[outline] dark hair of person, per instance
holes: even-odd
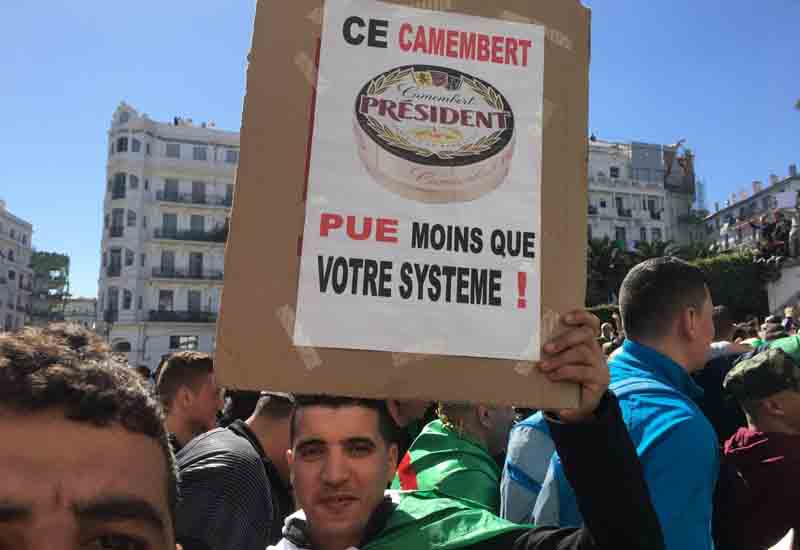
[[[265,393],[261,394],[254,409],[253,414],[257,416],[278,420],[289,418],[294,410],[295,406],[295,398],[291,394],[281,393]]]
[[[658,339],[666,335],[675,318],[688,307],[701,309],[706,299],[707,284],[705,275],[701,269],[675,257],[662,257],[644,261],[632,268],[625,278],[621,286],[619,299],[622,321],[627,337],[633,340],[647,340]]]
[[[66,419],[99,427],[106,427],[117,424],[132,433],[146,435],[157,442],[165,458],[168,502],[174,524],[178,496],[178,476],[174,458],[163,422],[162,409],[135,370],[125,366],[122,360],[111,355],[110,348],[97,335],[78,324],[58,323],[45,328],[28,327],[18,332],[0,335],[0,414],[33,414],[51,409],[62,409]]]
[[[729,309],[728,306],[720,305],[713,308],[713,319],[716,337],[717,340],[726,340],[733,337],[731,335],[735,329],[733,318]]]
[[[380,434],[387,445],[396,444],[398,429],[389,412],[385,401],[381,400],[325,395],[296,395],[290,426],[290,443],[294,443],[297,430],[297,417],[304,408],[315,407],[324,407],[336,409],[346,407],[364,407],[375,411],[378,416],[378,427]]]
[[[257,391],[229,389],[226,392],[226,397],[225,404],[220,421],[220,426],[226,427],[237,420],[246,420],[252,415],[261,396],[261,392]]]
[[[199,390],[202,384],[206,382],[208,375],[213,372],[213,360],[209,354],[193,351],[184,351],[173,354],[160,365],[160,370],[157,381],[156,392],[165,411],[169,411],[181,387],[188,387],[195,391]]]

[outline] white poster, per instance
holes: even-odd
[[[294,345],[429,354],[532,360],[539,358],[541,127],[543,96],[543,26],[402,7],[370,0],[326,0],[324,12],[316,102],[307,187],[307,199],[294,339]]]

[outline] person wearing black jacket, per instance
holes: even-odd
[[[177,453],[176,458],[180,476],[180,489],[181,499],[176,510],[176,540],[186,550],[262,550],[270,543],[279,539],[284,519],[295,509],[289,489],[286,453],[289,443],[289,423],[295,399],[289,394],[263,393],[252,414],[246,421],[236,420],[226,428],[218,428],[194,438]]]
[[[525,550],[664,549],[663,535],[645,483],[642,468],[622,418],[616,398],[608,391],[609,371],[595,338],[600,322],[587,312],[579,311],[565,316],[566,331],[545,346],[541,369],[550,379],[578,383],[581,390],[581,407],[547,414],[547,419],[566,474],[574,489],[586,524],[581,528],[515,526],[485,511],[468,508],[458,500],[443,498],[434,493],[405,493],[384,495],[384,489],[394,473],[398,450],[392,436],[392,423],[384,402],[365,399],[325,396],[298,397],[291,425],[291,450],[289,457],[292,483],[301,511],[288,518],[276,550],[343,550],[350,548],[369,550],[421,549],[434,547],[444,550],[485,550],[504,549]]]

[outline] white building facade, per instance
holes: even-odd
[[[741,191],[731,194],[722,209],[716,202],[714,213],[704,219],[705,229],[709,239],[717,244],[720,251],[757,246],[759,234],[750,222],[758,223],[761,215],[770,214],[779,209],[792,214],[795,210],[796,198],[800,188],[800,177],[797,166],[793,164],[788,167],[788,176],[782,178],[774,174],[770,175],[766,188],[760,180],[752,182],[751,192]],[[779,195],[788,194],[795,199],[790,207],[779,208]]]
[[[77,323],[91,330],[95,330],[97,322],[97,300],[94,298],[75,298],[67,300],[64,306],[64,318],[65,322],[73,323]]]
[[[156,122],[123,103],[114,114],[109,135],[107,172],[98,302],[99,331],[106,335],[114,350],[127,353],[131,366],[145,365],[154,370],[163,357],[180,350],[195,350],[213,353],[215,346],[215,325],[223,283],[224,250],[239,150],[239,133],[214,129],[213,123],[196,125],[189,119],[176,118],[170,123]]]
[[[674,241],[678,244],[686,244],[700,237],[692,229],[691,223],[692,206],[695,200],[694,158],[689,150],[679,157],[677,147],[633,142],[615,142],[600,140],[593,136],[589,141],[588,185],[589,189],[588,214],[588,233],[590,238],[608,238],[626,246],[631,251],[639,241]]]
[[[32,253],[32,248],[31,244],[33,228],[30,223],[15,216],[6,209],[5,202],[0,200],[0,332],[16,330],[27,324],[30,320],[33,271],[30,266]]]

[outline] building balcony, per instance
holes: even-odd
[[[199,311],[171,311],[151,310],[149,313],[149,322],[166,322],[189,323],[215,323],[217,319],[217,314],[213,312]]]
[[[203,207],[219,207],[230,208],[232,205],[232,200],[227,197],[203,195],[195,195],[191,193],[169,193],[159,190],[156,194],[156,201],[192,206]]]
[[[178,230],[166,230],[162,228],[156,228],[154,231],[154,238],[158,239],[188,241],[218,243],[223,243],[227,241],[228,232],[226,227],[210,231]]]
[[[120,277],[122,269],[121,266],[111,266],[106,269],[106,276],[109,277]]]
[[[650,211],[650,218],[653,220],[660,221],[662,220],[662,216],[661,212]]]
[[[117,227],[113,226],[109,228],[109,236],[112,238],[119,238],[123,237],[124,233],[124,226],[119,226]]]
[[[171,269],[153,268],[152,274],[154,278],[181,280],[198,280],[223,281],[223,272],[219,271],[205,270],[207,271],[191,270]]]
[[[618,208],[617,211],[618,217],[627,218],[632,218],[632,211],[633,210],[629,209]]]
[[[590,205],[588,207],[588,214],[591,215],[597,215],[598,213],[598,208],[594,206]]]

